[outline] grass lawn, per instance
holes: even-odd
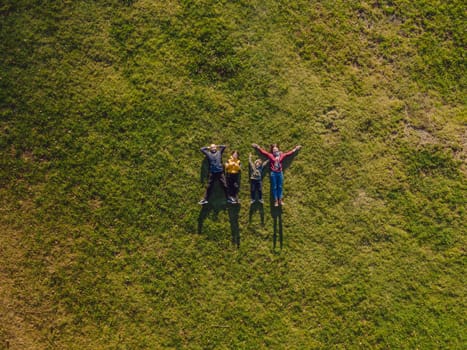
[[[465,349],[466,295],[465,281],[467,140],[465,3],[461,1],[407,0],[312,1],[114,0],[84,1],[3,0],[0,9],[0,349]],[[264,179],[265,206],[249,205],[248,158],[253,141],[266,148],[277,141],[283,151],[304,146],[285,168],[284,207],[276,210],[271,204],[268,174]],[[239,206],[225,206],[219,187],[208,207],[197,204],[205,189],[202,147],[213,143],[228,145],[223,161],[233,149],[239,150],[243,166]],[[240,236],[240,246],[231,243],[233,234]]]

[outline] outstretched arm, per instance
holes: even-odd
[[[254,143],[253,145],[252,143],[252,147],[256,149],[259,152],[265,156],[269,158],[273,156],[268,152],[263,149],[258,145]]]
[[[250,167],[254,169],[254,164],[252,160],[252,155],[250,152],[248,160],[249,162]]]
[[[200,150],[202,153],[206,155],[208,151],[209,148],[207,147],[202,147]]]
[[[302,146],[298,145],[291,150],[287,152],[283,153],[283,156],[284,158],[289,156],[293,154],[299,150],[300,150]]]

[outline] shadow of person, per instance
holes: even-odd
[[[291,155],[285,158],[284,159],[282,162],[283,171],[287,170],[291,165],[293,161],[300,151],[301,150],[298,150]]]
[[[238,249],[240,245],[240,235],[239,220],[240,204],[236,204],[232,205],[228,205],[228,211],[231,230],[232,242],[232,244],[236,245]]]
[[[277,239],[279,237],[280,250],[283,246],[283,228],[282,215],[283,211],[282,210],[282,206],[275,207],[274,205],[274,201],[272,199],[270,202],[270,209],[271,215],[273,219],[273,249],[277,248],[276,247]],[[272,189],[271,187],[271,191],[272,193]]]
[[[225,195],[219,183],[215,183],[208,203],[201,206],[200,212],[198,218],[198,226],[197,233],[200,234],[202,233],[204,221],[208,218],[211,213],[214,221],[218,221],[218,216],[220,211],[225,210],[226,205],[225,200]],[[200,180],[201,184],[206,185],[209,175],[209,161],[205,157],[201,163],[200,170]]]
[[[255,202],[250,205],[249,214],[249,221],[251,224],[253,216],[255,212],[258,212],[260,216],[261,225],[264,225],[264,207],[262,203],[258,202]]]
[[[211,215],[211,216],[214,221],[217,221],[220,212],[226,209],[226,202],[225,195],[219,183],[215,183],[212,193],[207,204],[202,205],[200,211],[198,218],[198,228],[197,233],[200,234],[202,233],[204,221]]]
[[[207,158],[205,157],[202,162],[201,164],[200,171],[200,182],[203,184],[205,184],[208,178],[209,174],[209,162]]]
[[[240,205],[227,205],[225,193],[220,183],[216,182],[213,186],[212,192],[208,199],[208,203],[201,206],[198,218],[198,225],[197,234],[203,234],[203,226],[205,221],[208,217],[212,217],[212,220],[217,221],[220,212],[227,209],[230,223],[232,239],[232,243],[239,247],[240,243],[239,215],[240,209]],[[201,183],[205,184],[209,176],[209,164],[206,158],[204,159],[201,165],[200,172],[200,179]]]

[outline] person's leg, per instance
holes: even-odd
[[[236,189],[237,183],[236,178],[236,174],[227,174],[227,179],[228,193],[229,197],[234,198],[235,200],[236,194]]]
[[[282,201],[283,195],[283,183],[284,179],[283,174],[281,171],[278,175],[277,184],[277,194],[279,201]]]
[[[219,180],[221,184],[226,198],[228,198],[229,197],[228,192],[228,188],[226,180],[226,176],[225,176],[224,172],[220,173],[219,174]]]
[[[256,184],[256,180],[252,179],[250,183],[250,190],[251,200],[253,201],[255,200]]]
[[[232,181],[231,176],[228,172],[225,176],[227,187],[227,193],[228,197],[231,197],[232,193]]]
[[[275,202],[276,201],[280,198],[278,198],[277,189],[277,174],[279,173],[271,171],[270,176],[271,185],[272,189],[272,194]]]
[[[262,180],[257,180],[256,188],[258,193],[258,198],[261,202],[262,200]]]
[[[208,200],[212,192],[214,183],[215,182],[216,174],[210,173],[209,172],[207,186],[205,193],[204,200]]]
[[[233,196],[238,202],[238,196],[240,188],[240,174],[232,174],[233,180]]]

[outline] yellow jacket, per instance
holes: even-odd
[[[240,172],[241,170],[241,164],[239,159],[235,159],[232,157],[231,156],[225,164],[225,168],[226,172],[232,174],[236,174]]]

